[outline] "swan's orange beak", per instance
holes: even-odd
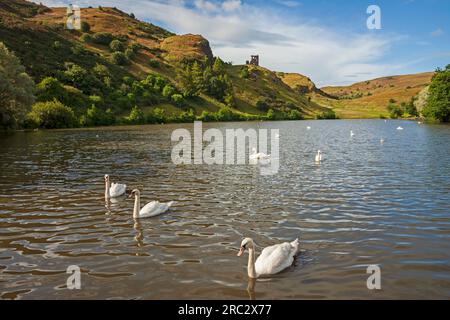
[[[243,255],[245,251],[245,248],[243,247],[241,247],[238,254],[236,255],[239,256],[239,257]]]

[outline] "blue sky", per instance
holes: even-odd
[[[251,54],[259,54],[263,66],[279,71],[301,73],[307,75],[320,86],[329,85],[342,85],[388,75],[403,74],[431,71],[438,67],[443,67],[450,63],[450,0],[387,0],[383,1],[339,0],[332,1],[318,0],[275,0],[267,1],[245,0],[82,0],[43,0],[44,5],[59,6],[71,3],[86,6],[92,5],[115,6],[126,12],[133,12],[138,18],[164,27],[179,34],[191,33],[202,34],[210,41],[214,54],[236,64],[244,63]],[[366,25],[366,21],[369,16],[366,11],[369,5],[378,5],[381,10],[381,30],[369,30]]]

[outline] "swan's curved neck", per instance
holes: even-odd
[[[248,276],[251,278],[256,279],[257,277],[255,267],[255,252],[254,248],[249,248],[249,252],[248,267]]]
[[[108,199],[110,198],[110,181],[105,181],[105,198]]]
[[[136,194],[135,197],[135,201],[133,213],[133,218],[139,218],[140,206],[140,195]]]

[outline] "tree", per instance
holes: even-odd
[[[184,103],[184,97],[182,95],[178,94],[173,94],[172,96],[172,100],[178,107],[182,107]]]
[[[125,51],[125,56],[126,56],[128,60],[132,60],[134,59],[136,55],[135,51],[129,48],[128,47]]]
[[[425,117],[434,119],[439,121],[446,122],[450,122],[450,63],[444,70],[438,69],[432,79],[431,84],[429,88],[429,96],[426,104],[422,112]]]
[[[37,101],[42,102],[51,101],[56,98],[58,101],[65,101],[67,98],[67,94],[64,88],[62,83],[54,77],[45,77],[41,82],[36,85],[36,91]]]
[[[396,119],[403,116],[404,112],[404,110],[399,106],[394,103],[389,103],[388,107],[387,108],[390,114],[390,116],[392,119]]]
[[[49,129],[60,128],[69,128],[74,126],[76,118],[72,109],[62,104],[62,103],[55,99],[56,100],[45,102],[40,102],[33,105],[32,110],[27,116],[28,123],[33,124],[38,127]]]
[[[130,114],[127,119],[128,119],[129,122],[133,124],[143,124],[145,121],[144,113],[142,111],[138,106],[136,106],[131,110]]]
[[[217,57],[214,62],[212,71],[213,69],[214,74],[219,75],[223,74],[225,73],[225,69],[224,62],[218,57]]]
[[[258,100],[256,104],[256,107],[259,111],[266,112],[269,110],[269,105],[266,101],[262,100]]]
[[[111,57],[111,59],[114,64],[121,65],[125,65],[129,63],[129,61],[125,54],[123,52],[117,51],[119,52],[114,52]]]
[[[25,69],[20,63],[19,59],[11,52],[7,48],[4,44],[0,42],[0,126],[7,128],[15,127],[22,122],[34,101],[34,97],[33,93],[34,89],[34,84],[32,80],[25,71]]]
[[[274,111],[273,109],[269,109],[266,116],[268,120],[275,120],[276,116]]]
[[[410,102],[405,105],[405,111],[410,115],[415,117],[419,116],[418,110],[417,109],[415,105],[415,101],[414,97],[412,98],[411,98]]]
[[[249,70],[247,66],[243,66],[241,70],[239,75],[240,77],[240,78],[244,79],[248,79],[250,75],[249,72]]]
[[[162,93],[164,97],[168,98],[173,97],[171,96],[175,94],[175,89],[170,85],[168,84],[164,86]]]
[[[122,52],[126,49],[125,48],[124,44],[120,41],[116,39],[110,42],[109,46],[112,52]]]
[[[87,21],[82,21],[81,24],[81,31],[84,33],[88,33],[90,31],[90,27],[89,23],[85,22]]]

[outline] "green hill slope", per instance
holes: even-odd
[[[198,116],[204,111],[216,112],[227,105],[238,114],[264,115],[271,108],[277,116],[284,117],[293,110],[308,118],[326,110],[284,83],[276,72],[250,65],[248,77],[242,77],[242,69],[247,67],[224,64],[223,75],[213,75],[213,81],[219,78],[230,87],[226,92],[233,96],[232,100],[205,89],[192,96],[186,95],[182,102],[176,101],[169,96],[165,96],[167,92],[182,95],[187,91],[186,84],[190,75],[185,71],[197,60],[205,70],[215,61],[208,41],[199,35],[176,35],[155,25],[137,20],[133,17],[115,8],[81,8],[82,22],[89,27],[84,32],[65,28],[66,8],[50,8],[21,0],[0,0],[0,40],[17,55],[37,84],[47,77],[54,77],[61,83],[65,91],[54,95],[61,98],[81,117],[93,103],[102,110],[110,109],[119,118],[128,115],[135,104],[147,113],[160,108],[167,114],[180,114],[192,108]],[[119,43],[113,51],[110,46],[112,40]],[[43,83],[46,99],[52,99]],[[162,91],[165,86],[170,86],[173,90]]]

